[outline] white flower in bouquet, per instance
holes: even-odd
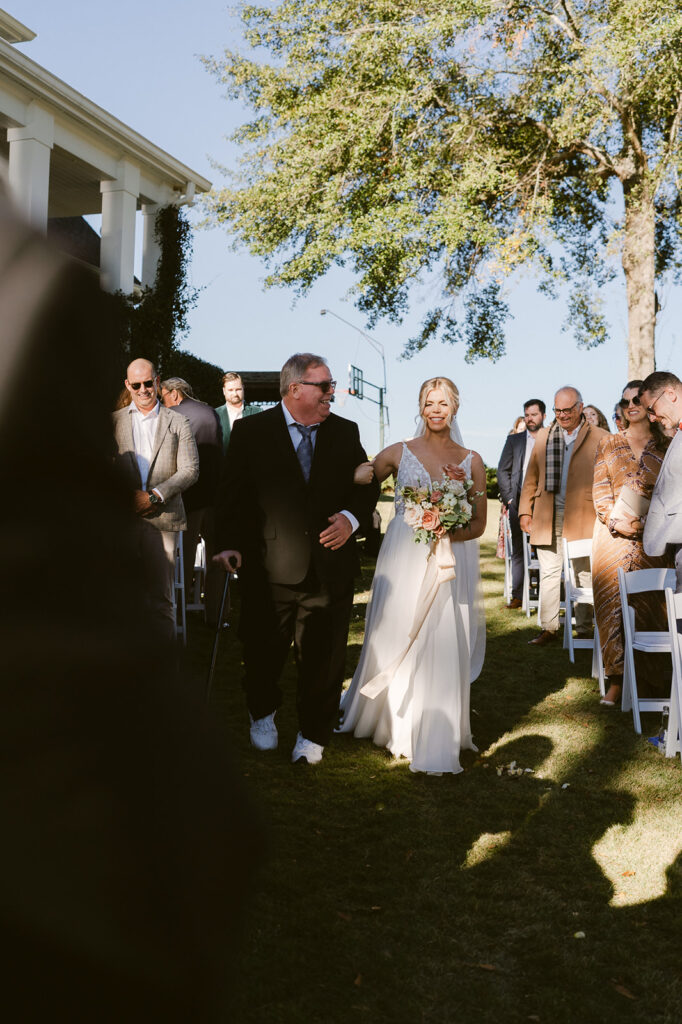
[[[428,488],[403,487],[401,494],[405,503],[404,521],[415,533],[415,541],[429,543],[439,540],[457,527],[466,526],[473,517],[473,505],[466,496],[479,497],[481,493],[471,494],[473,483],[472,479],[460,480],[446,476],[440,481],[432,481]]]
[[[417,529],[421,527],[422,517],[422,510],[419,505],[408,503],[406,506],[404,514],[404,522],[413,529]]]

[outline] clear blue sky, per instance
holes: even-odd
[[[86,3],[82,0],[10,0],[7,10],[39,35],[20,50],[217,185],[224,179],[211,162],[230,166],[235,154],[225,138],[240,121],[241,110],[223,98],[221,87],[202,67],[198,54],[217,55],[226,47],[239,47],[238,28],[223,0],[119,0],[114,4]],[[419,383],[438,373],[452,377],[462,396],[460,424],[466,443],[480,452],[489,465],[497,462],[506,434],[527,397],[541,397],[551,407],[554,391],[565,383],[579,387],[585,398],[609,415],[627,378],[626,311],[622,277],[610,287],[606,301],[611,330],[609,343],[591,352],[579,351],[569,335],[560,333],[566,304],[546,300],[536,293],[531,277],[509,284],[509,299],[514,318],[508,325],[507,354],[497,363],[464,364],[462,348],[435,344],[409,361],[398,360],[405,340],[414,333],[427,307],[428,293],[414,290],[409,317],[402,327],[382,323],[371,333],[386,349],[391,440],[412,436]],[[294,306],[291,292],[263,289],[264,265],[246,254],[232,253],[226,233],[216,229],[196,232],[192,272],[193,284],[202,289],[184,347],[226,369],[277,369],[293,351],[310,350],[326,354],[334,375],[347,387],[347,364],[359,365],[369,381],[381,382],[381,362],[362,336],[332,318],[318,315],[323,306],[365,329],[364,322],[347,297],[350,277],[334,271]],[[678,343],[682,305],[679,288],[663,291],[657,343],[657,362],[660,369],[682,370],[682,348]],[[358,421],[367,450],[373,454],[378,448],[378,407],[342,397],[336,411]]]

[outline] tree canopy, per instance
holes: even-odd
[[[230,227],[237,242],[269,262],[268,282],[304,291],[333,265],[346,265],[354,275],[357,305],[372,325],[380,316],[399,322],[406,312],[410,287],[436,273],[442,288],[406,351],[416,351],[433,338],[466,342],[466,358],[497,357],[504,351],[505,277],[530,264],[539,272],[540,288],[552,295],[560,283],[571,282],[567,317],[579,345],[591,347],[608,334],[599,291],[622,263],[628,299],[630,375],[642,375],[654,368],[655,288],[659,276],[681,271],[680,122],[682,115],[682,9],[656,0],[285,0],[269,6],[244,5],[239,9],[249,55],[231,51],[205,63],[254,114],[232,136],[243,150],[230,187],[214,191],[209,200],[211,218]]]

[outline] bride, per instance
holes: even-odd
[[[476,749],[472,740],[469,707],[470,684],[480,674],[485,650],[485,628],[477,540],[485,529],[487,512],[485,467],[479,455],[463,447],[455,418],[459,405],[459,391],[447,377],[435,377],[424,382],[419,393],[420,428],[412,441],[393,444],[378,454],[373,462],[358,468],[356,480],[369,483],[373,473],[380,482],[392,474],[396,477],[395,516],[390,523],[379,554],[367,614],[364,645],[354,677],[341,702],[342,720],[338,732],[353,732],[356,737],[372,737],[377,745],[386,747],[395,756],[409,758],[411,770],[436,774],[461,772],[460,749]],[[405,522],[401,490],[405,485],[423,487],[446,476],[474,480],[468,498],[475,510],[468,526],[456,528],[434,545],[415,542],[413,529]],[[455,560],[454,579],[442,571],[443,553],[450,557],[450,548]],[[436,549],[447,544],[445,552]]]

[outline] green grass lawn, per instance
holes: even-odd
[[[632,730],[631,716],[598,707],[597,683],[589,678],[590,652],[577,652],[575,667],[561,648],[528,648],[527,641],[537,629],[535,620],[502,608],[502,562],[494,557],[495,518],[481,545],[488,625],[486,667],[472,689],[473,731],[480,754],[464,755],[464,773],[440,778],[417,775],[366,740],[337,736],[318,767],[291,766],[289,757],[296,733],[293,664],[286,677],[287,702],[278,716],[280,749],[268,755],[251,751],[241,691],[238,642],[230,635],[222,641],[212,705],[226,723],[252,795],[269,825],[269,852],[253,900],[233,1020],[247,1024],[299,1024],[356,1021],[456,1024],[460,1022],[679,1022],[682,1017],[682,857],[681,761],[666,760]],[[373,562],[365,562],[349,638],[347,669],[349,678],[358,659]],[[191,619],[188,662],[198,676],[208,663],[210,632]],[[496,769],[512,762],[534,771],[512,776]],[[656,718],[644,716],[644,734],[658,728]]]

